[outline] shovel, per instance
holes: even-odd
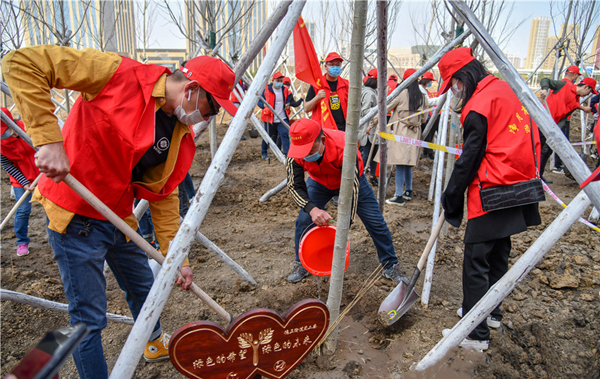
[[[409,284],[401,281],[398,285],[386,298],[382,303],[378,311],[380,320],[390,326],[403,316],[413,305],[419,298],[414,288],[431,250],[445,221],[444,211],[442,212],[425,248]]]

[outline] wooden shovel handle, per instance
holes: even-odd
[[[442,211],[437,223],[430,237],[422,255],[418,263],[417,268],[422,271],[429,254],[434,244],[445,221],[445,213]]]

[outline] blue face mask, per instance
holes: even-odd
[[[432,85],[432,83],[428,83],[430,84],[427,84],[427,88],[431,87]]]
[[[277,89],[281,89],[283,86],[283,82],[274,82],[273,85],[274,88]]]
[[[310,155],[305,157],[304,160],[307,162],[314,162],[319,160],[322,156],[322,154],[317,151],[316,153]]]
[[[335,77],[339,76],[341,73],[341,67],[339,66],[329,66],[328,68],[328,72],[330,76]]]

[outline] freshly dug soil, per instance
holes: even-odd
[[[580,223],[573,225],[536,268],[502,304],[505,315],[500,330],[493,330],[490,349],[484,353],[455,349],[435,367],[424,373],[410,372],[410,367],[427,353],[442,338],[441,329],[452,327],[458,320],[456,313],[462,302],[461,284],[464,224],[459,230],[450,226],[439,239],[429,308],[425,309],[418,303],[392,327],[382,327],[376,319],[377,308],[395,286],[381,277],[341,322],[337,350],[333,356],[312,354],[288,377],[300,378],[600,378],[600,234]],[[229,267],[197,242],[193,244],[189,257],[197,284],[234,316],[257,307],[270,308],[282,314],[298,301],[308,298],[328,299],[328,279],[309,277],[296,285],[285,281],[292,267],[294,254],[294,227],[298,209],[285,189],[263,204],[258,199],[285,178],[284,166],[273,158],[270,162],[260,158],[260,139],[249,139],[240,143],[200,231],[249,272],[259,284],[254,286],[240,280]],[[34,204],[29,226],[30,255],[17,258],[12,220],[2,233],[1,284],[3,288],[66,304],[61,280],[47,240],[45,213],[39,204]],[[429,235],[434,203],[427,200],[432,162],[424,158],[414,172],[414,197],[403,207],[386,205],[384,215],[391,231],[402,270],[411,276]],[[2,320],[1,376],[7,374],[41,338],[46,331],[68,325],[68,315],[3,300],[1,306]],[[351,261],[345,277],[342,309],[354,299],[378,264],[375,247],[358,217],[350,231]],[[211,320],[225,326],[219,317],[194,296],[175,288],[162,314],[163,327],[169,334],[190,321]],[[548,197],[540,206],[543,224],[513,237],[510,264],[517,260],[561,211],[562,207]],[[110,322],[103,333],[104,354],[111,370],[132,327]],[[137,363],[136,378],[182,378],[169,361],[149,364],[142,360]],[[111,273],[107,278],[108,312],[130,316],[123,294]],[[211,160],[207,136],[201,137],[191,173],[197,188]],[[577,183],[561,175],[547,171],[546,177],[555,180],[551,187],[567,204],[579,191]],[[9,195],[10,184],[4,171],[1,178],[2,212],[3,219],[15,202]],[[62,378],[78,378],[71,357],[60,372]],[[227,129],[223,125],[218,127],[220,141]],[[336,207],[330,204],[328,211],[336,218]],[[393,184],[387,191],[388,198],[393,195]],[[422,278],[416,287],[422,289]]]

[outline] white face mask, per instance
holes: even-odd
[[[198,95],[196,101],[196,109],[190,114],[186,113],[182,106],[185,94],[182,98],[181,103],[174,111],[174,113],[180,122],[187,125],[194,125],[205,120],[198,108],[199,94],[200,87],[198,89]],[[192,90],[190,88],[188,95],[188,102],[191,98]]]
[[[464,86],[463,89],[459,89],[457,85],[458,84],[453,84],[451,88],[452,91],[454,96],[458,98],[462,98],[464,94]]]

